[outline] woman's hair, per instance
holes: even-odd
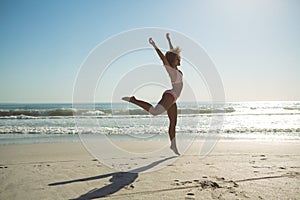
[[[178,57],[180,58],[180,54],[181,50],[177,45],[177,47],[172,49],[165,54],[166,58],[170,65],[172,65],[173,61]],[[170,66],[173,67],[175,66]]]

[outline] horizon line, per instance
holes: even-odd
[[[34,102],[1,102],[0,100],[0,104],[98,104],[103,103],[101,104],[122,103],[129,103],[124,101],[112,102],[105,101],[89,102],[81,102],[77,103],[71,102]],[[233,101],[224,101],[223,103],[232,103],[245,102],[243,103],[250,102],[299,102],[300,100],[235,100]],[[178,104],[183,103],[212,103],[214,102],[212,101],[180,101],[176,103]],[[213,103],[221,103],[223,102],[218,101],[216,101]],[[158,103],[156,102],[149,102],[152,103]]]

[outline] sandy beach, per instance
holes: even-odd
[[[199,143],[195,143],[187,152],[165,167],[157,171],[146,173],[133,173],[119,172],[107,167],[93,157],[80,142],[66,143],[50,143],[7,145],[0,146],[0,170],[1,174],[0,179],[1,188],[0,199],[95,199],[99,198],[110,199],[300,199],[300,146],[299,141],[256,141],[224,140],[219,141],[211,153],[204,158],[199,159]],[[140,145],[141,150],[145,145],[128,141],[122,145]],[[157,164],[161,164],[169,158],[162,155]],[[154,142],[147,142],[151,145],[155,145]]]

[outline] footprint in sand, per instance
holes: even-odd
[[[226,179],[223,177],[216,177],[216,180],[220,181],[224,181]]]
[[[231,180],[227,182],[234,184],[233,185],[233,187],[239,187],[239,185],[234,181]]]
[[[287,168],[283,167],[279,167],[279,169],[285,170]]]
[[[174,183],[170,184],[176,186],[180,186],[182,184],[178,181],[180,180],[174,180]]]
[[[128,190],[130,190],[134,189],[134,185],[132,184],[125,186],[124,188]]]
[[[212,189],[221,188],[221,186],[216,182],[208,180],[203,180],[205,181],[202,181],[201,180],[200,185],[202,189]]]
[[[265,157],[267,156],[262,154],[260,155],[252,155],[252,157]]]
[[[195,199],[195,197],[194,193],[190,192],[186,194],[185,199],[186,200],[191,200]]]

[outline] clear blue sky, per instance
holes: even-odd
[[[109,0],[86,1],[72,0],[61,1],[57,0],[28,0],[24,1],[6,0],[0,0],[0,102],[72,102],[73,85],[80,66],[91,50],[98,44],[113,35],[133,28],[152,27],[160,27],[175,30],[187,35],[203,46],[216,65],[224,84],[226,100],[231,101],[272,100],[300,100],[300,1],[296,0],[206,0],[185,1],[177,0],[154,1],[132,0],[123,1]],[[107,99],[99,97],[99,102]]]

